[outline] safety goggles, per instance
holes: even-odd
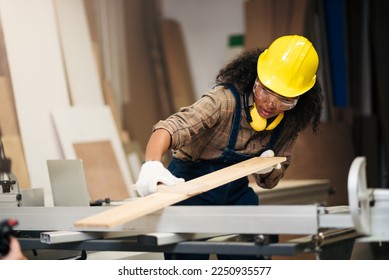
[[[291,109],[295,107],[298,101],[299,97],[293,98],[287,98],[273,92],[260,83],[259,79],[257,78],[254,85],[253,89],[253,93],[257,99],[265,103],[271,104],[273,107],[283,111],[286,111]]]

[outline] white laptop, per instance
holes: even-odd
[[[90,197],[88,192],[82,160],[78,159],[72,160],[47,160],[47,164],[51,187],[54,204],[54,206],[90,206]]]

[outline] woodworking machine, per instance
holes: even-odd
[[[314,252],[319,258],[346,259],[350,257],[355,242],[389,242],[389,190],[367,188],[365,171],[366,159],[358,156],[353,162],[349,171],[348,184],[349,205],[332,207],[321,206],[316,204],[304,205],[221,206],[171,206],[126,223],[110,228],[75,228],[74,222],[106,210],[110,206],[100,207],[9,207],[4,211],[0,211],[0,219],[17,219],[19,223],[16,228],[19,232],[18,238],[24,250],[76,250],[84,252],[89,251],[125,251],[148,252],[201,253],[256,255],[291,255],[307,252]],[[282,235],[291,236],[289,241],[272,243],[267,236]],[[215,236],[227,237],[221,241],[215,240]],[[326,254],[327,249],[334,255]],[[343,256],[338,253],[348,251]]]
[[[0,184],[1,188],[0,191],[0,207],[6,207],[10,206],[19,207],[21,204],[22,196],[19,191],[19,188],[17,178],[11,170],[11,160],[6,157],[4,150],[3,144],[1,140],[1,131],[0,133]]]

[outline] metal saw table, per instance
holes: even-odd
[[[319,258],[333,258],[338,259],[347,258],[347,253],[343,255],[332,255],[325,252],[328,247],[331,252],[340,252],[339,247],[349,251],[356,239],[361,242],[389,241],[389,190],[375,189],[367,189],[364,174],[365,160],[357,157],[350,169],[348,184],[349,194],[349,206],[325,207],[317,204],[297,205],[226,206],[171,206],[127,223],[111,228],[96,228],[80,229],[74,227],[74,221],[105,211],[107,207],[20,207],[0,208],[0,219],[16,219],[20,222],[16,229],[19,233],[18,237],[24,250],[48,250],[99,251],[128,251],[233,254],[270,256],[277,255],[289,256],[302,252],[316,252]],[[304,235],[305,237],[291,240],[283,243],[270,243],[268,237],[277,234],[290,235]],[[224,239],[218,240],[214,236],[224,236]]]
[[[103,211],[102,207],[22,207],[9,209],[0,215],[0,219],[15,217],[19,220],[19,239],[24,250],[44,250],[48,249],[59,250],[98,251],[145,251],[149,252],[202,253],[256,255],[293,255],[297,253],[306,252],[320,251],[320,246],[331,241],[323,237],[333,235],[337,232],[338,238],[354,240],[357,235],[352,229],[353,225],[350,216],[343,213],[343,208],[339,209],[334,213],[329,213],[326,208],[314,205],[292,206],[282,206],[270,205],[263,206],[173,206],[114,228],[104,229],[89,229],[80,233],[73,226],[73,222],[80,218]],[[309,239],[293,240],[286,243],[268,243],[265,236],[275,234],[301,234],[313,237]],[[212,236],[234,236],[234,238],[221,241],[208,239]],[[170,240],[166,241],[157,234],[170,233]],[[67,238],[76,232],[80,234],[71,240]],[[338,227],[332,227],[332,224],[342,224]],[[246,237],[252,237],[252,241],[247,241]],[[46,239],[51,233],[53,238]],[[42,236],[46,238],[42,243]],[[327,230],[331,226],[332,231]]]

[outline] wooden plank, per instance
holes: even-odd
[[[129,132],[123,129],[123,108],[121,105],[129,101],[129,74],[126,43],[127,32],[125,23],[124,0],[115,1],[103,0],[105,1],[84,0],[85,8],[89,25],[93,49],[98,71],[102,85],[105,104],[109,105],[112,111],[122,139],[124,143],[130,141],[130,137]]]
[[[264,49],[268,47],[275,39],[283,35],[296,34],[304,35],[304,31],[307,6],[307,0],[250,0],[245,2],[245,17],[246,35],[245,48],[249,49],[258,47]]]
[[[291,0],[290,15],[288,25],[288,30],[290,34],[295,34],[304,35],[305,33],[306,11],[307,13],[307,0]]]
[[[0,106],[0,126],[2,135],[19,135],[19,127],[14,98],[13,96],[12,87],[11,83],[8,77],[4,76],[0,76],[0,101],[1,99]]]
[[[246,34],[245,45],[245,49],[259,48],[264,49],[268,47],[274,39],[274,34],[273,27],[274,29],[273,8],[273,4],[272,0],[250,0],[245,2],[245,24]]]
[[[161,23],[161,28],[163,48],[168,76],[170,84],[173,106],[175,111],[178,111],[181,107],[188,106],[195,102],[195,97],[193,85],[187,57],[185,50],[185,45],[180,26],[177,21],[170,19],[163,19]]]
[[[77,158],[73,144],[76,143],[84,143],[100,141],[110,141],[120,168],[121,174],[128,187],[133,183],[130,173],[124,150],[110,109],[108,106],[94,106],[82,107],[76,106],[74,107],[59,109],[52,112],[55,126],[57,130],[65,158],[70,159]]]
[[[143,14],[142,23],[145,27],[141,33],[145,33],[148,46],[149,58],[153,66],[151,69],[152,70],[147,76],[154,75],[157,86],[153,94],[158,96],[159,100],[159,106],[163,116],[168,116],[175,112],[173,108],[170,85],[167,77],[166,64],[162,49],[162,43],[161,36],[162,38],[161,21],[160,23],[161,16],[158,4],[154,1],[142,1]]]
[[[129,198],[127,187],[120,170],[120,166],[119,165],[110,141],[95,141],[97,142],[78,143],[74,143],[73,146],[76,154],[79,159],[82,159],[84,167],[86,180],[90,197],[94,200],[109,198],[112,200],[123,200]]]
[[[113,208],[103,212],[75,222],[76,227],[90,227],[110,228],[128,222],[176,203],[198,194],[215,188],[237,179],[282,162],[287,159],[283,157],[265,158],[256,157],[228,167],[175,186],[159,186],[158,191],[148,196],[140,198],[127,204]]]
[[[129,84],[130,80],[129,76],[128,51],[126,41],[128,36],[132,37],[128,31],[125,20],[128,15],[124,10],[124,3],[126,0],[119,0],[114,1],[106,0],[107,4],[106,14],[108,27],[106,29],[109,36],[102,41],[109,40],[109,49],[104,50],[109,53],[110,64],[109,62],[110,69],[105,69],[105,77],[110,83],[112,87],[112,92],[118,105],[127,102],[129,93]],[[118,110],[121,116],[123,113],[123,108],[118,106]],[[136,79],[135,82],[139,82]]]
[[[156,93],[159,89],[155,78],[153,78],[154,65],[151,61],[147,35],[144,28],[143,4],[149,1],[136,0],[124,2],[126,17],[125,16],[126,24],[127,34],[131,34],[126,37],[126,41],[128,49],[127,53],[129,69],[128,79],[130,80],[129,87],[129,93],[128,98],[123,107],[125,129],[126,128],[129,132],[131,139],[136,139],[141,145],[145,149],[149,138],[152,126],[167,114],[162,114],[162,110],[158,95]],[[145,104],[147,104],[147,114],[145,114]],[[161,103],[165,105],[165,100]]]
[[[103,86],[103,91],[105,102],[110,108],[115,121],[116,126],[122,142],[125,143],[130,141],[130,137],[127,131],[124,130],[120,114],[120,110],[118,109],[117,102],[116,102],[111,83],[108,80],[104,79],[102,80]]]
[[[120,117],[123,113],[122,108],[117,105],[127,102],[129,91],[129,85],[128,52],[126,44],[127,37],[130,33],[133,39],[133,34],[126,29],[125,17],[128,15],[124,12],[124,4],[125,0],[120,0],[112,1],[106,0],[102,1],[84,0],[85,9],[89,23],[90,31],[95,51],[95,55],[101,80],[103,84],[103,91],[106,90],[104,83],[109,83],[110,87],[110,91],[113,95],[114,99],[117,104],[114,110],[118,110]]]
[[[27,167],[24,155],[24,151],[23,149],[22,142],[19,135],[3,135],[2,140],[6,156],[12,160],[11,169],[18,181],[19,188],[26,189],[30,188],[30,177],[27,170]]]
[[[104,105],[102,88],[93,49],[83,0],[55,0],[54,5],[56,9],[59,31],[67,77],[73,106],[74,105]]]
[[[273,28],[274,32],[274,37],[277,38],[281,36],[288,35],[289,35],[288,29],[290,25],[290,18],[292,13],[290,8],[292,8],[289,6],[293,5],[293,0],[273,0],[273,6],[274,6],[273,10],[274,18],[273,22],[274,26]]]
[[[9,74],[8,64],[6,52],[2,25],[0,20],[0,76],[8,76]]]

